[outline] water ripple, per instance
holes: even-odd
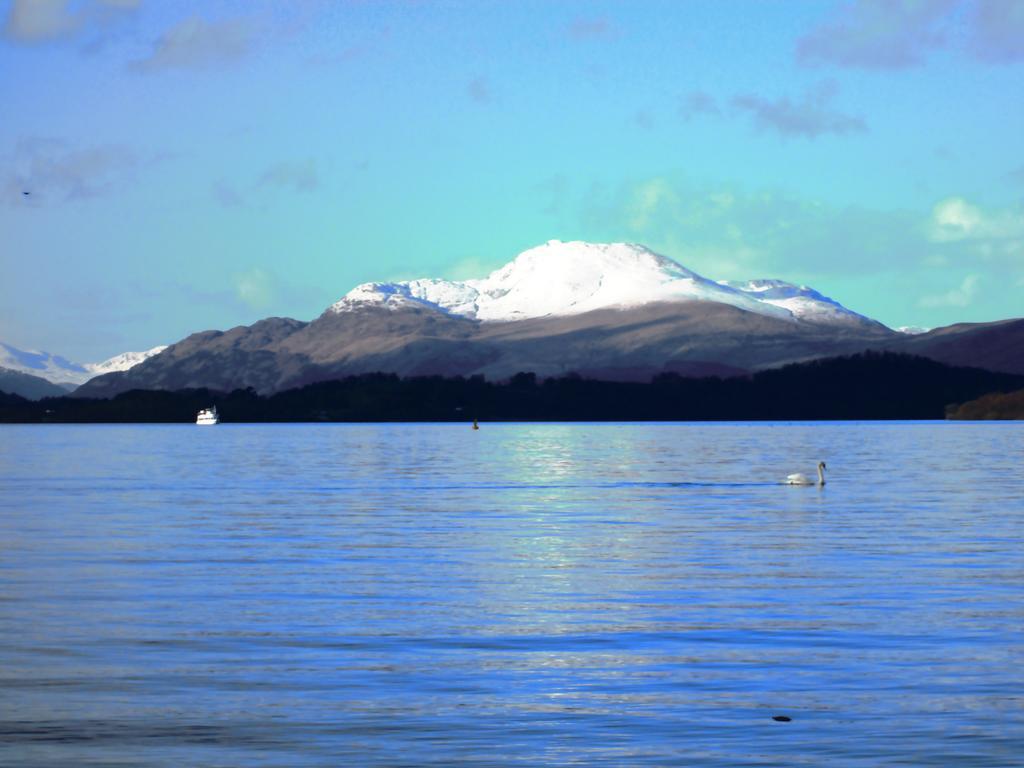
[[[0,764],[122,766],[401,766],[632,765],[741,766],[1014,765],[1024,753],[1024,589],[1024,424],[484,424],[477,433],[462,425],[296,425],[0,427]],[[819,459],[831,468],[826,488],[782,488],[791,471],[812,475]]]

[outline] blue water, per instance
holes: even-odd
[[[880,423],[871,424],[483,424],[478,433],[463,425],[0,426],[0,764],[23,766],[388,766],[631,765],[732,766],[1021,765],[1024,748],[1024,424]],[[826,488],[779,485],[790,471],[813,472],[819,458],[829,463]]]

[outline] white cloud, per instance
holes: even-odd
[[[1011,241],[1007,244],[1013,250],[1015,240],[1017,246],[1024,247],[1024,212],[1009,210],[986,211],[961,197],[951,197],[938,202],[933,209],[929,229],[929,236],[933,241],[941,243],[968,240],[982,242],[987,240],[990,247],[997,241]]]
[[[982,221],[982,215],[980,210],[961,198],[950,198],[940,202],[934,207],[932,217],[933,228],[932,232],[933,238],[940,241],[955,240],[969,237],[977,231]]]
[[[254,309],[261,309],[269,306],[275,297],[274,282],[266,272],[259,268],[254,268],[236,277],[236,296],[243,302]]]
[[[482,259],[471,255],[454,263],[445,270],[443,276],[451,280],[467,280],[483,278],[503,265],[498,261]]]
[[[243,272],[234,274],[227,287],[230,296],[231,289],[238,303],[264,316],[270,314],[283,316],[289,314],[294,317],[301,317],[320,310],[335,298],[334,289],[318,284],[294,284],[273,269],[254,266]],[[209,298],[219,301],[220,292],[208,293]]]
[[[751,277],[827,273],[859,276],[870,270],[889,268],[895,255],[908,263],[917,262],[932,245],[921,235],[922,217],[906,211],[889,211],[852,207],[835,208],[775,191],[748,191],[738,187],[698,185],[678,176],[664,175],[625,183],[617,187],[594,188],[583,201],[582,220],[595,237],[640,242],[682,261],[688,267],[720,277],[744,276]]]
[[[628,206],[628,225],[635,230],[644,230],[661,207],[673,205],[676,201],[676,195],[670,183],[663,178],[653,178],[638,184],[632,191],[631,200]]]
[[[922,308],[935,308],[956,307],[961,308],[969,306],[978,295],[980,277],[974,273],[966,276],[959,286],[944,293],[921,297],[918,302],[918,306]]]

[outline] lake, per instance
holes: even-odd
[[[534,766],[1013,765],[1024,755],[1024,423],[482,424],[479,431],[453,424],[0,426],[0,764],[24,766]],[[829,464],[825,488],[781,485],[791,471],[812,475],[819,459]]]

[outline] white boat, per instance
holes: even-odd
[[[219,416],[216,407],[202,409],[198,412],[196,420],[196,425],[215,425],[219,423]]]

